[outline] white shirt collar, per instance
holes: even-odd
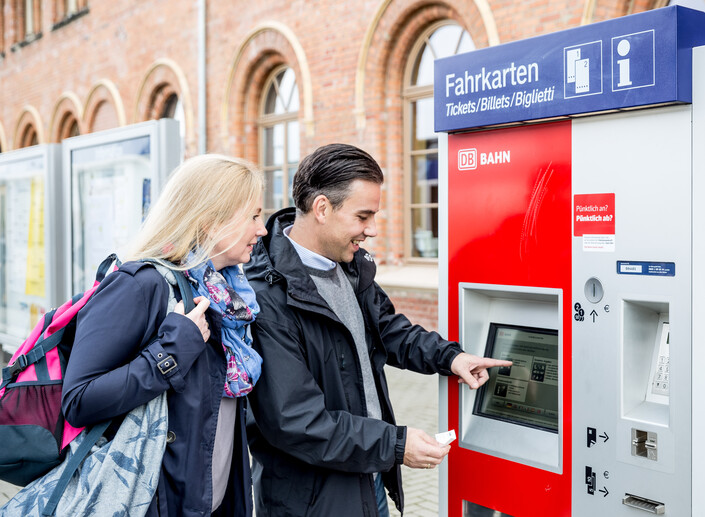
[[[284,228],[283,233],[292,244],[297,252],[304,265],[312,268],[326,271],[333,269],[337,266],[337,263],[325,257],[306,248],[299,244],[290,237],[289,234],[294,225]]]

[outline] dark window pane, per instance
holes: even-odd
[[[426,204],[438,202],[438,155],[434,153],[423,156],[417,156],[412,158],[412,169],[414,173],[411,179],[411,204]]]
[[[430,258],[434,258],[438,257],[438,208],[429,208],[412,208],[412,256],[417,257]]]

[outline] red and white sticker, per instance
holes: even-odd
[[[575,194],[574,199],[574,236],[583,237],[583,251],[614,252],[615,248],[615,193],[602,193],[600,194]]]

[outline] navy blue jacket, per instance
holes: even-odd
[[[173,313],[166,314],[170,287],[158,271],[148,264],[129,261],[117,271],[107,276],[78,316],[75,340],[66,371],[63,390],[62,407],[67,420],[74,426],[88,426],[107,419],[121,419],[127,412],[167,390],[169,433],[157,493],[148,511],[147,516],[202,516],[211,514],[212,492],[212,457],[219,407],[225,381],[226,363],[220,339],[221,316],[210,308],[206,313],[212,336],[206,344],[197,326],[184,316]],[[241,397],[238,406],[238,419],[235,431],[234,455],[225,499],[215,515],[248,517],[252,515],[251,482],[245,430],[245,404]],[[164,375],[156,364],[170,354],[178,366]],[[176,288],[176,299],[181,299]]]
[[[378,515],[372,473],[381,472],[383,481],[398,509],[403,510],[401,473],[407,429],[396,425],[384,372],[385,364],[426,374],[437,373],[451,375],[450,364],[461,351],[459,345],[409,322],[405,316],[396,313],[389,298],[375,281],[376,266],[368,253],[360,248],[351,263],[341,265],[352,284],[363,316],[372,370],[382,411],[382,420],[368,418],[361,370],[353,336],[320,295],[293,246],[283,234],[283,229],[294,222],[294,209],[285,209],[271,216],[267,223],[268,234],[256,245],[250,262],[245,265],[246,274],[257,295],[261,311],[252,328],[255,348],[263,358],[262,375],[250,396],[251,410],[248,416],[248,431],[253,462],[257,517],[303,516],[370,517]]]

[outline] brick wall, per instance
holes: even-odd
[[[411,322],[420,325],[429,330],[436,330],[438,327],[438,306],[436,293],[426,291],[409,289],[389,288],[385,291],[395,304],[396,313],[401,313],[408,317]]]
[[[326,142],[343,141],[363,147],[378,159],[387,177],[379,223],[380,236],[371,247],[380,263],[403,265],[403,121],[401,91],[404,69],[414,42],[428,25],[444,19],[455,20],[469,31],[477,48],[577,26],[583,21],[598,21],[664,5],[664,0],[588,0],[584,1],[442,0],[276,0],[249,2],[207,2],[207,150],[228,153],[258,161],[257,117],[263,84],[274,67],[287,63],[296,73],[300,97],[301,157]],[[165,85],[183,99],[186,115],[186,157],[196,154],[198,142],[198,3],[193,0],[88,0],[86,10],[66,21],[57,2],[41,0],[41,37],[33,41],[18,41],[15,7],[23,2],[1,1],[3,26],[0,53],[0,149],[14,149],[26,125],[36,125],[40,143],[55,141],[61,134],[60,121],[77,119],[81,133],[142,121],[155,114],[150,102]],[[433,297],[410,288],[392,293],[399,308],[416,320],[435,328],[437,316],[429,316],[429,306],[437,307]]]

